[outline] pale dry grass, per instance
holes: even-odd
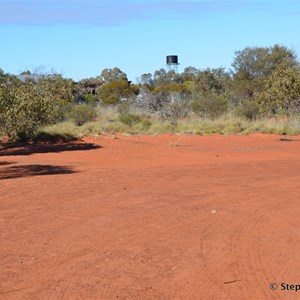
[[[120,115],[115,108],[106,108],[98,111],[97,121],[93,122],[89,122],[81,126],[77,126],[70,122],[65,122],[54,125],[41,128],[39,133],[45,133],[49,135],[58,135],[68,137],[80,137],[88,135],[100,135],[106,133],[141,134],[155,134],[170,133],[193,134],[239,134],[243,135],[260,132],[263,133],[285,135],[300,135],[300,122],[299,118],[277,121],[266,119],[253,120],[253,121],[234,116],[230,114],[224,115],[214,120],[206,119],[202,119],[192,114],[187,118],[175,121],[173,120],[164,120],[155,115],[145,118],[142,114],[140,122],[132,125],[128,125],[121,122],[119,117]]]

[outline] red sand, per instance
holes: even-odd
[[[81,143],[65,145],[0,148],[0,299],[248,299],[300,299],[300,292],[281,290],[281,283],[300,284],[300,137],[288,137],[256,134],[249,136],[196,136],[188,135],[134,136],[102,137],[98,139],[87,138],[83,142],[96,144],[102,147]],[[277,291],[272,291],[269,285],[274,282],[279,285]]]

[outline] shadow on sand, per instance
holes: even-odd
[[[68,143],[63,143],[57,144],[59,143],[45,144],[38,144],[18,143],[8,144],[4,143],[0,144],[0,156],[12,156],[25,155],[29,155],[37,153],[55,153],[67,151],[76,151],[91,150],[95,149],[102,148],[101,146],[91,143],[70,142]]]
[[[22,165],[20,166],[13,166],[5,168],[0,169],[0,180],[26,177],[35,176],[50,175],[71,174],[76,172],[70,167],[63,166],[41,165]]]
[[[298,140],[287,138],[281,138],[277,141],[284,142],[299,142],[300,140]]]
[[[0,160],[0,168],[2,166],[6,166],[14,163],[15,162],[11,162],[3,161],[1,162]]]

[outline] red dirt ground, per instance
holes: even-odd
[[[0,299],[7,299],[253,299],[300,299],[300,292],[281,290],[281,284],[300,284],[300,137],[289,137],[256,134],[248,136],[198,136],[188,135],[134,136],[105,136],[98,139],[87,138],[83,141],[70,144],[0,148]],[[272,291],[269,285],[274,282],[279,285],[277,291]]]

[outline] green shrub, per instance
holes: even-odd
[[[57,105],[53,107],[53,120],[55,123],[62,122],[66,121],[68,117],[68,113],[69,113],[74,105],[73,103],[67,103],[63,105]]]
[[[119,118],[120,122],[129,126],[132,126],[136,124],[141,122],[142,120],[142,119],[139,115],[127,113],[122,115]]]
[[[53,115],[53,105],[51,96],[46,90],[40,89],[37,85],[32,82],[23,83],[18,81],[12,81],[1,85],[0,86],[0,127],[4,134],[8,135],[10,140],[26,140],[32,138],[35,134],[39,126],[51,122]]]
[[[260,109],[258,104],[254,101],[248,100],[244,100],[235,110],[235,114],[240,117],[243,117],[250,120],[254,120],[258,118],[260,114]]]
[[[118,102],[123,99],[128,99],[135,94],[138,93],[137,89],[126,80],[120,79],[122,80],[115,80],[108,82],[107,82],[100,87],[97,92],[101,99],[103,104],[108,105],[120,103]]]
[[[225,113],[228,109],[228,101],[224,96],[213,94],[209,94],[211,95],[204,96],[200,95],[191,103],[191,107],[194,113],[201,116],[201,117],[214,119],[220,116]]]
[[[72,120],[76,125],[80,126],[86,123],[87,122],[95,120],[96,116],[96,114],[95,110],[92,106],[86,105],[74,105],[69,113],[67,113],[68,118]]]
[[[95,106],[97,102],[97,96],[92,94],[85,94],[83,97],[83,101],[87,104],[93,106]]]
[[[34,137],[39,127],[45,125],[53,123],[56,120],[57,112],[61,106],[73,100],[72,90],[74,81],[62,78],[59,74],[38,75],[38,79],[30,78],[24,81],[22,81],[15,77],[10,75],[0,76],[0,127],[2,132],[11,140],[27,140]]]
[[[299,116],[300,108],[300,71],[296,68],[289,68],[283,65],[279,65],[269,77],[266,81],[266,88],[261,94],[259,98],[259,103],[261,111],[268,116],[276,115],[289,116],[294,114]]]

